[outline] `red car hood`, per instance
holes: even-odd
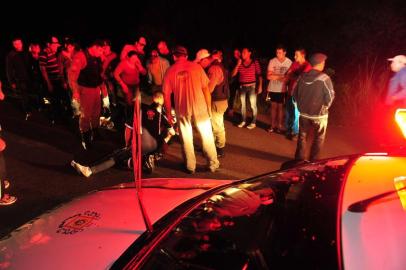
[[[98,191],[76,199],[40,216],[36,219],[22,226],[0,241],[0,269],[107,269],[126,249],[130,244],[144,232],[145,228],[136,197],[136,191],[133,184],[124,184],[106,190]],[[202,193],[209,188],[232,182],[228,180],[198,179],[144,179],[143,184],[143,199],[146,210],[152,223],[183,202]]]

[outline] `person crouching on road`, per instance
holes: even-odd
[[[168,143],[175,134],[173,127],[169,123],[163,105],[164,101],[163,92],[158,91],[153,94],[153,103],[143,112],[142,119],[141,149],[143,157],[143,171],[147,173],[152,173],[155,166],[155,162],[163,157],[166,152]],[[73,160],[70,164],[81,174],[87,177],[110,168],[118,164],[123,164],[129,168],[133,167],[132,156],[132,149],[131,144],[127,147],[114,151],[112,154],[90,166],[85,166]],[[130,128],[132,129],[132,124]]]
[[[103,97],[103,107],[109,109],[109,100],[107,90],[103,82],[102,74],[103,70],[101,58],[103,54],[103,41],[97,40],[92,43],[88,48],[75,54],[72,63],[70,70],[68,71],[69,83],[72,90],[72,106],[76,112],[74,113],[80,115],[79,122],[79,126],[82,137],[82,145],[85,150],[89,149],[94,133],[98,130],[100,119],[101,93]]]
[[[317,53],[312,55],[309,61],[312,67],[312,69],[307,73],[302,74],[293,92],[293,96],[296,100],[300,116],[299,119],[299,136],[295,156],[295,160],[306,160],[306,142],[308,134],[313,131],[314,137],[311,146],[310,156],[309,160],[312,161],[319,158],[320,151],[325,139],[328,119],[328,111],[334,99],[334,95],[335,95],[332,82],[329,76],[322,72],[324,69],[327,56],[321,53]]]

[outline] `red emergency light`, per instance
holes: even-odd
[[[395,119],[397,123],[400,128],[405,139],[406,139],[406,109],[397,109],[395,115]]]

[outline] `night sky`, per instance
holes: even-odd
[[[150,44],[155,45],[158,40],[163,39],[167,40],[171,46],[180,43],[188,47],[193,57],[195,50],[204,47],[210,49],[219,48],[230,51],[235,47],[249,46],[256,49],[257,56],[267,58],[274,56],[275,45],[282,43],[288,48],[288,56],[293,58],[293,48],[304,47],[310,52],[322,51],[329,55],[330,64],[339,69],[350,66],[356,66],[358,61],[370,56],[385,59],[396,54],[404,54],[406,49],[406,4],[405,0],[367,1],[295,1],[291,0],[277,1],[216,1],[212,0],[200,1],[171,1],[167,0],[145,1],[136,1],[129,5],[118,1],[112,1],[108,4],[81,2],[59,1],[45,8],[53,10],[46,13],[44,4],[40,3],[36,6],[13,2],[9,10],[3,8],[0,20],[0,35],[1,59],[10,48],[10,38],[15,35],[22,36],[27,45],[32,40],[42,40],[50,34],[60,36],[71,35],[83,45],[96,38],[110,38],[116,51],[120,50],[125,42],[134,42],[139,34],[146,36]]]

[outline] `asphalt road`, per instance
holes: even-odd
[[[118,168],[113,168],[87,178],[79,175],[70,165],[70,161],[74,159],[86,164],[90,164],[123,145],[121,134],[105,130],[101,131],[101,138],[96,142],[92,151],[85,152],[81,149],[78,133],[65,125],[57,124],[52,127],[42,113],[36,112],[31,119],[25,121],[24,116],[11,103],[6,101],[0,104],[0,120],[3,130],[3,136],[8,144],[5,153],[8,175],[11,182],[9,193],[17,196],[18,200],[14,205],[0,207],[0,238],[19,226],[39,215],[77,196],[105,187],[121,183],[134,181],[131,171]],[[158,163],[158,168],[150,175],[142,175],[146,178],[153,177],[181,177],[231,179],[241,179],[272,171],[278,169],[282,162],[292,159],[297,142],[287,140],[283,135],[266,133],[268,116],[261,114],[258,118],[258,127],[253,130],[236,127],[237,117],[226,121],[227,142],[226,155],[220,160],[221,166],[220,170],[214,173],[206,172],[204,159],[201,152],[197,151],[198,168],[194,175],[189,175],[182,171],[182,159],[180,143],[175,140],[171,145],[165,158]],[[361,133],[354,130],[335,126],[332,123],[328,129],[327,141],[323,152],[323,157],[328,157],[366,151],[377,151],[373,142],[363,137]]]

